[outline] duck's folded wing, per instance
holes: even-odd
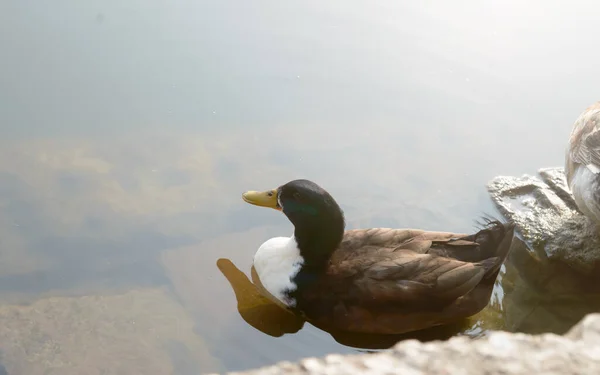
[[[432,232],[414,229],[369,228],[371,229],[356,229],[346,231],[342,242],[339,249],[334,255],[333,259],[334,263],[339,263],[348,259],[359,257],[396,251],[398,249],[404,249],[411,250],[418,253],[426,253],[436,241],[447,241],[466,235],[447,232]]]
[[[485,271],[485,266],[477,263],[470,263],[428,254],[421,254],[408,250],[398,250],[390,257],[376,261],[365,262],[362,268],[362,272],[354,279],[355,292],[361,301],[371,303],[405,302],[418,305],[439,304],[449,303],[471,291],[483,278]],[[361,269],[361,264],[354,264],[352,268]],[[354,262],[362,262],[359,258]]]
[[[571,157],[573,161],[586,166],[594,173],[600,173],[600,130],[595,130],[582,138],[582,142],[574,147],[571,152]]]
[[[581,164],[586,165],[593,173],[600,173],[600,103],[596,103],[581,114],[574,124],[573,131],[570,138],[569,150],[569,154],[570,161]]]

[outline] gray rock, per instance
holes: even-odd
[[[368,375],[392,374],[413,375],[448,375],[452,374],[471,375],[530,375],[596,374],[600,373],[600,314],[590,314],[564,336],[549,334],[535,336],[518,333],[492,332],[481,339],[471,339],[464,337],[456,337],[449,340],[424,343],[414,340],[409,340],[399,343],[391,350],[373,354],[343,355],[329,355],[323,358],[307,358],[297,363],[283,362],[276,365],[250,371],[230,373],[241,375],[290,375],[294,374],[329,375],[361,374]]]
[[[505,265],[506,273],[502,278],[504,297],[503,301],[504,329],[532,334],[546,332],[565,333],[588,313],[600,311],[600,242],[596,227],[579,212],[568,187],[561,167],[539,170],[539,177],[530,176],[514,177],[498,176],[489,183],[488,188],[492,199],[502,214],[517,224],[516,236],[520,239],[513,242],[513,247]]]
[[[541,260],[559,261],[569,266],[576,272],[585,276],[590,276],[597,273],[600,262],[600,236],[598,236],[598,229],[579,212],[566,182],[563,169],[558,167],[539,170],[540,178],[526,175],[521,177],[499,176],[493,179],[488,185],[488,190],[493,201],[503,215],[516,223],[518,231],[527,248]]]

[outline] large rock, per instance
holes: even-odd
[[[548,168],[539,170],[540,178],[526,175],[521,177],[499,176],[493,179],[487,186],[492,199],[502,214],[514,221],[528,248],[536,252],[541,257],[562,262],[577,271],[586,275],[590,275],[596,271],[600,262],[600,236],[597,228],[593,225],[579,212],[566,182],[563,168]]]
[[[503,332],[493,332],[483,338],[474,340],[463,337],[456,337],[443,342],[422,343],[416,340],[402,341],[391,350],[375,354],[343,355],[329,355],[323,358],[308,358],[297,363],[283,362],[276,365],[251,371],[231,373],[241,375],[312,374],[343,375],[350,374],[373,375],[377,374],[428,375],[448,375],[452,374],[471,375],[514,375],[600,374],[600,314],[591,314],[584,319],[564,336],[549,334],[536,336]]]
[[[600,311],[600,237],[596,228],[578,210],[566,182],[562,168],[547,168],[539,171],[539,176],[498,176],[487,185],[492,200],[503,215],[516,223],[518,240],[514,241],[506,266],[507,272],[502,281],[505,330],[532,333],[546,332],[565,333],[588,313]]]
[[[539,170],[539,177],[525,175],[521,177],[499,176],[493,179],[488,185],[490,196],[502,215],[514,221],[517,227],[517,236],[522,241],[516,241],[507,262],[515,266],[522,278],[534,289],[552,298],[557,295],[575,294],[579,296],[589,293],[600,294],[600,230],[579,212],[566,182],[563,168],[548,168]]]

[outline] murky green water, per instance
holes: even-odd
[[[562,165],[564,145],[571,125],[580,111],[597,99],[596,74],[600,53],[595,46],[595,3],[575,3],[563,8],[543,2],[436,2],[422,3],[338,1],[247,2],[223,1],[106,1],[10,1],[0,4],[0,313],[0,359],[9,374],[191,373],[243,369],[306,356],[357,351],[355,339],[338,337],[280,315],[255,295],[248,280],[253,253],[267,237],[290,234],[292,227],[281,214],[245,205],[239,197],[244,190],[271,188],[295,178],[308,178],[326,187],[343,206],[350,227],[387,226],[470,232],[481,213],[495,213],[484,186],[494,175],[533,173],[540,167]],[[539,314],[542,305],[509,266],[488,310],[459,326],[423,333],[423,339],[448,337],[453,334],[479,335],[491,328],[527,331],[561,331],[587,308],[563,303],[567,315]],[[363,338],[357,342],[367,350],[389,345],[379,339]]]

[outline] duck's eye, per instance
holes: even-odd
[[[296,200],[300,200],[301,199],[301,195],[297,192],[296,191],[293,195],[293,196]]]

